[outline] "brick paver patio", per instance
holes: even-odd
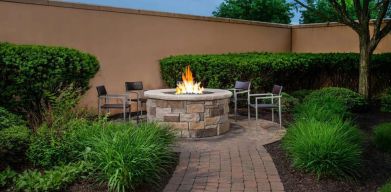
[[[286,131],[280,128],[278,124],[266,120],[252,121],[243,120],[231,123],[231,131],[225,135],[212,138],[196,139],[181,139],[175,149],[180,153],[180,161],[172,177],[164,190],[166,192],[173,192],[202,191],[211,192],[262,191],[284,191],[284,188],[271,157],[263,146],[264,145],[279,140]]]

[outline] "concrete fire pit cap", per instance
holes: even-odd
[[[232,96],[232,92],[227,90],[219,89],[204,89],[204,94],[190,94],[176,95],[175,93],[175,89],[157,89],[155,90],[149,90],[144,92],[144,95],[146,98],[164,100],[179,100],[183,101],[184,100],[189,101],[210,100],[224,99],[229,98]]]

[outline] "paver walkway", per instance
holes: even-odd
[[[266,120],[252,121],[242,120],[240,121],[231,123],[231,131],[224,135],[212,138],[198,139],[181,139],[175,149],[180,153],[180,158],[179,163],[172,177],[164,190],[166,192],[186,192],[190,191],[225,192],[247,191],[251,192],[260,191],[284,191],[283,185],[271,157],[263,146],[264,145],[279,140],[286,131],[280,128],[278,124]]]

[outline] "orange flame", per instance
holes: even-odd
[[[200,82],[194,82],[193,74],[192,73],[190,69],[190,68],[189,64],[186,68],[185,72],[186,73],[182,74],[182,80],[183,82],[178,83],[176,89],[176,94],[202,94],[204,88],[200,86]]]

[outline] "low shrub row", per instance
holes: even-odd
[[[283,147],[287,152],[292,161],[294,167],[306,171],[316,174],[318,178],[322,177],[349,178],[358,176],[358,170],[361,165],[362,145],[362,136],[360,132],[350,120],[350,111],[361,107],[365,107],[365,103],[362,97],[352,91],[342,88],[337,88],[326,88],[314,91],[304,98],[303,103],[298,106],[295,111],[295,122],[288,127],[287,132],[283,140]]]
[[[319,54],[303,53],[241,53],[237,54],[207,55],[187,55],[173,56],[160,60],[161,71],[162,77],[167,86],[174,87],[184,67],[190,65],[197,81],[202,82],[205,87],[216,88],[231,88],[236,80],[251,80],[254,91],[269,91],[273,84],[280,84],[284,85],[284,89],[289,92],[302,89],[317,89],[327,86],[333,86],[344,87],[356,90],[358,86],[359,55],[354,53],[323,53]],[[371,74],[372,93],[376,94],[380,93],[391,84],[391,53],[385,53],[383,54],[377,54],[372,57]]]

